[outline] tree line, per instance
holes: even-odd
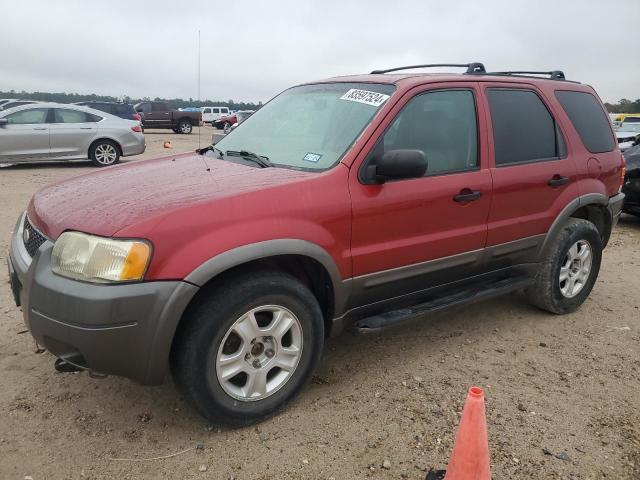
[[[226,106],[233,110],[256,110],[262,106],[262,102],[237,102],[231,99],[223,101],[202,100],[198,101],[192,98],[186,99],[177,98],[167,99],[158,97],[152,98],[148,97],[138,98],[134,98],[124,95],[119,97],[104,95],[55,92],[54,93],[44,92],[31,92],[10,90],[9,92],[0,91],[0,98],[18,98],[60,103],[73,103],[91,101],[123,102],[133,104],[145,101],[159,101],[168,103],[173,109],[198,106]]]
[[[614,104],[609,103],[605,102],[605,106],[610,113],[640,113],[640,98],[633,101],[626,99],[621,99],[620,101]]]

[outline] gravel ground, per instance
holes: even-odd
[[[578,312],[560,318],[533,309],[515,295],[429,317],[375,336],[344,335],[329,341],[317,375],[298,400],[282,414],[253,428],[221,429],[207,424],[185,404],[169,378],[161,387],[143,387],[121,378],[92,379],[86,374],[59,374],[54,371],[50,354],[37,354],[9,292],[5,268],[0,270],[0,479],[132,478],[291,479],[409,478],[424,479],[429,467],[445,468],[468,386],[477,385],[485,389],[493,479],[640,479],[640,295],[640,220],[626,216],[614,232],[594,292]],[[93,166],[73,165],[0,167],[0,262],[5,263],[11,229],[33,193],[44,184],[90,171]],[[197,147],[197,135],[181,136],[168,131],[151,131],[147,133],[148,151],[131,162],[163,153],[162,143],[169,138],[177,152]],[[203,128],[202,145],[208,144],[213,129]],[[182,452],[170,458],[140,461]]]

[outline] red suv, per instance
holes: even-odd
[[[67,180],[38,191],[17,223],[11,244],[9,269],[16,302],[22,305],[26,324],[36,341],[58,357],[58,364],[128,377],[144,384],[159,384],[169,370],[187,399],[211,421],[238,424],[252,423],[273,414],[300,391],[320,359],[324,339],[349,327],[362,331],[375,330],[452,306],[523,289],[533,304],[556,315],[576,310],[596,283],[603,249],[618,218],[622,202],[623,160],[602,103],[590,86],[565,80],[562,72],[486,72],[482,64],[469,64],[464,74],[389,74],[390,70],[299,85],[280,94],[220,142],[197,152],[132,163]]]

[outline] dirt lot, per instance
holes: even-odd
[[[600,278],[589,300],[577,313],[560,318],[531,309],[516,295],[430,317],[379,336],[355,337],[347,333],[329,342],[317,376],[291,408],[260,426],[233,430],[208,425],[184,403],[168,378],[162,387],[142,387],[121,378],[92,379],[86,374],[57,374],[50,354],[37,354],[9,292],[5,268],[0,271],[0,479],[161,478],[261,479],[304,478],[398,478],[423,479],[428,468],[445,467],[467,388],[479,384],[486,392],[493,479],[640,479],[640,220],[624,216],[605,252]],[[7,257],[9,235],[19,214],[37,189],[48,183],[93,170],[89,165],[50,165],[0,168],[0,263]],[[166,131],[147,132],[148,152],[128,162],[161,154],[163,141],[171,138],[175,152],[196,148],[198,135],[180,136]],[[186,451],[170,458],[146,461],[119,461],[112,458],[147,459]],[[203,128],[202,145],[209,144],[212,128]],[[391,468],[381,468],[386,459]]]

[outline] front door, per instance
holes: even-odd
[[[0,163],[8,163],[46,159],[50,154],[49,133],[49,128],[46,122],[49,110],[48,108],[30,108],[25,110],[21,110],[3,117],[7,119],[7,124],[0,126]]]
[[[355,303],[364,304],[460,279],[478,272],[487,236],[487,223],[492,191],[491,177],[484,147],[484,117],[477,115],[477,84],[464,82],[453,87],[438,86],[409,95],[404,105],[370,150],[360,167],[371,165],[387,151],[399,149],[415,149],[423,151],[428,163],[426,176],[416,179],[391,181],[381,185],[364,185],[359,181],[357,164],[351,168],[350,179],[353,212],[352,229],[352,249]]]

